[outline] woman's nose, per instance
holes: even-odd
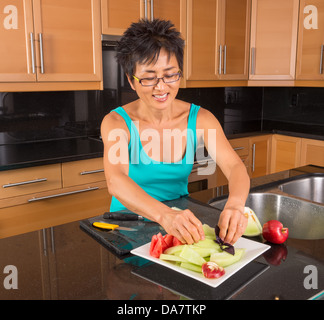
[[[166,85],[163,80],[163,78],[158,78],[158,82],[155,86],[155,88],[159,89],[160,90],[164,89],[164,88]]]

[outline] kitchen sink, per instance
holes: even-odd
[[[289,237],[297,239],[324,239],[324,205],[301,200],[287,196],[271,193],[250,193],[246,202],[246,206],[252,209],[260,220],[261,225],[272,219],[279,220],[284,226],[289,228]],[[213,201],[208,204],[222,211],[226,203],[227,199],[218,200]]]
[[[277,187],[284,192],[291,195],[302,198],[312,201],[324,204],[324,178],[323,174],[318,176],[312,176],[303,178],[296,180],[290,181],[282,184]]]

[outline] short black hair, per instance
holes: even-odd
[[[143,19],[138,22],[132,23],[128,29],[124,33],[117,45],[117,52],[116,57],[117,61],[122,67],[127,75],[132,76],[134,73],[136,64],[151,63],[156,62],[159,57],[161,49],[165,49],[169,56],[173,54],[175,55],[181,71],[183,70],[183,60],[184,42],[179,31],[175,28],[173,22],[159,19],[149,20]]]

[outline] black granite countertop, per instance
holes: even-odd
[[[281,246],[274,249],[271,256],[262,255],[247,265],[217,288],[212,288],[175,272],[130,254],[120,256],[94,239],[81,229],[79,221],[6,238],[0,240],[0,270],[4,270],[7,265],[18,272],[18,285],[15,289],[15,281],[7,279],[4,272],[0,287],[0,299],[82,299],[124,300],[123,305],[131,300],[168,300],[177,301],[186,299],[211,300],[231,299],[236,300],[303,300],[312,298],[324,289],[324,239],[308,240],[289,238],[281,250]],[[312,166],[308,166],[253,179],[252,186],[262,192],[282,179],[310,173],[324,173],[324,168]],[[191,194],[188,199],[181,200],[185,203],[209,207],[204,199],[208,198],[211,190],[206,190],[198,193]],[[111,305],[110,314],[117,314],[119,303]],[[66,204],[66,210],[70,213],[74,208]],[[263,241],[262,237],[258,237],[254,241]],[[93,203],[93,210],[96,211],[96,203]],[[45,215],[47,209],[42,207]],[[313,271],[313,279],[309,278]]]

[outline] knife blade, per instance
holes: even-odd
[[[110,212],[106,212],[103,214],[103,218],[105,219],[109,219],[125,221],[133,221],[140,220],[140,221],[144,220],[144,217],[139,215],[130,213],[131,214],[126,213]]]
[[[93,226],[102,229],[111,230],[115,230],[115,229],[119,230],[130,231],[137,231],[137,229],[125,227],[120,226],[116,224],[111,224],[109,223],[96,221],[92,223]]]

